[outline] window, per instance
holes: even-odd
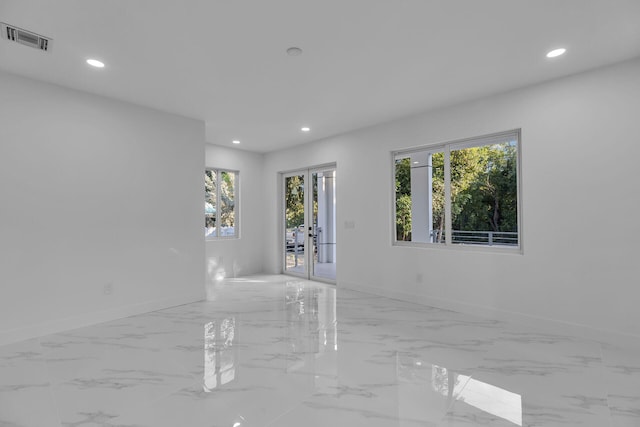
[[[237,205],[238,179],[238,172],[224,170],[210,169],[205,171],[205,235],[207,238],[228,237],[238,237],[238,209]]]
[[[395,244],[403,244],[466,245],[505,248],[520,248],[519,191],[519,130],[509,132],[398,152],[394,153],[395,210]]]

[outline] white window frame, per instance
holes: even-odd
[[[391,152],[391,205],[392,209],[391,224],[391,230],[392,246],[407,247],[438,248],[446,250],[477,251],[486,252],[523,254],[523,246],[522,183],[522,164],[521,160],[522,146],[521,128],[508,131],[446,142],[423,145],[406,149]],[[488,246],[490,245],[452,243],[451,191],[450,160],[451,151],[478,146],[489,145],[493,142],[504,142],[506,137],[515,137],[517,141],[516,168],[517,190],[517,216],[518,246]],[[439,151],[444,153],[444,180],[445,214],[445,243],[417,242],[397,240],[396,229],[396,159],[425,151]]]
[[[240,239],[240,175],[239,171],[225,168],[211,168],[207,167],[204,172],[210,171],[216,173],[216,228],[215,235],[206,235],[205,240],[235,239]],[[233,235],[220,236],[221,212],[221,183],[220,174],[223,172],[234,174],[234,231]]]

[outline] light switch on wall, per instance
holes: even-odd
[[[355,229],[355,221],[353,220],[348,220],[344,222],[344,228],[347,229]]]

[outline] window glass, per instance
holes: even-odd
[[[509,245],[518,245],[517,190],[517,141],[506,141],[501,143],[464,148],[451,151],[451,192],[452,244]]]
[[[205,236],[214,236],[216,232],[217,206],[217,185],[216,181],[217,175],[216,171],[208,170],[205,173]]]
[[[505,133],[475,138],[434,147],[427,147],[394,154],[395,204],[395,242],[506,247],[518,247],[520,243],[518,210],[519,190],[518,178],[519,130]]]
[[[233,236],[235,228],[235,173],[225,171],[221,171],[220,194],[221,198],[220,203],[220,208],[221,212],[220,219],[220,236]]]
[[[444,243],[445,229],[444,188],[444,152],[439,149],[414,152],[396,157],[395,163],[396,219],[396,240],[401,241],[408,241],[428,243]]]
[[[238,237],[237,211],[237,181],[238,173],[233,171],[219,170],[212,169],[205,171],[205,235],[207,238],[226,237]]]

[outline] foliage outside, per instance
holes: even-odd
[[[236,173],[232,172],[224,171],[207,170],[205,173],[205,227],[216,227],[216,221],[219,219],[221,227],[231,227],[235,226],[235,201]],[[220,191],[220,206],[218,212],[217,199],[217,191]],[[218,186],[218,175],[220,179]],[[209,210],[207,204],[211,207]]]
[[[295,175],[297,176],[286,177],[285,200],[286,207],[285,212],[286,228],[289,229],[294,228],[300,225],[304,224],[304,180],[302,176]]]
[[[458,231],[474,231],[517,232],[517,148],[515,143],[504,143],[453,150],[450,152],[451,200],[452,229]],[[396,230],[397,240],[411,242],[411,158],[396,159]],[[431,156],[432,196],[432,212],[433,222],[432,226],[438,241],[444,235],[445,217],[444,178],[444,152],[434,152]]]
[[[296,175],[285,178],[285,215],[286,229],[292,229],[305,224],[304,211],[304,198],[305,196],[304,175]],[[318,205],[317,200],[318,182],[319,176],[314,173],[312,178],[313,186],[313,213],[315,218],[317,214]]]

